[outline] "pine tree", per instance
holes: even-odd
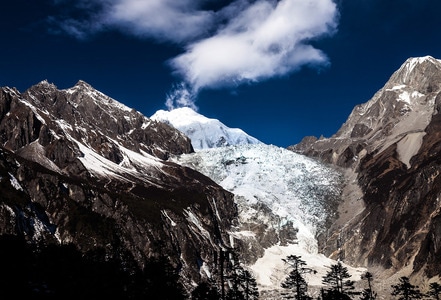
[[[291,266],[292,269],[289,274],[287,278],[282,282],[281,286],[286,289],[290,289],[291,293],[286,294],[284,298],[294,298],[298,300],[310,298],[307,295],[307,289],[308,287],[306,281],[302,275],[306,273],[315,272],[311,269],[305,267],[306,263],[301,258],[301,256],[291,255],[282,260]],[[290,296],[292,292],[295,296]]]
[[[369,272],[365,272],[361,277],[362,279],[366,279],[368,283],[368,288],[364,289],[362,292],[361,300],[372,300],[376,299],[377,295],[372,289],[372,285],[373,275]]]
[[[290,294],[286,294],[287,298],[303,299],[307,292],[307,284],[305,280],[302,276],[297,270],[293,269],[289,274],[288,276],[282,284],[281,286],[286,289],[290,289],[294,295],[294,297],[290,296]]]
[[[429,288],[429,292],[428,290],[427,296],[437,300],[440,300],[441,298],[441,286],[439,283],[433,282],[434,283],[430,283]]]
[[[229,279],[232,284],[226,296],[226,300],[255,300],[259,298],[259,293],[257,287],[257,283],[255,279],[250,272],[244,269],[241,265],[236,252],[230,252],[230,260],[231,264],[230,269],[230,275],[226,277]]]
[[[325,299],[350,299],[349,295],[356,294],[356,292],[353,292],[354,288],[354,281],[348,280],[351,276],[349,273],[347,268],[342,265],[340,261],[336,265],[331,265],[330,269],[324,277],[323,275],[322,283],[330,287],[328,290],[325,290]]]
[[[392,285],[393,290],[392,293],[393,296],[398,296],[398,300],[403,300],[420,299],[422,298],[422,294],[418,288],[418,286],[415,286],[411,284],[408,277],[403,276],[399,278],[400,283],[396,285]]]
[[[240,280],[242,283],[242,287],[245,300],[251,300],[258,299],[259,295],[258,289],[257,287],[257,283],[255,279],[252,275],[248,270],[243,270],[243,271],[240,275]]]

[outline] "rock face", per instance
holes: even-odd
[[[441,134],[441,62],[431,57],[409,58],[391,77],[384,87],[377,92],[371,100],[355,107],[346,122],[335,135],[330,138],[317,139],[312,137],[305,138],[301,143],[288,148],[294,151],[302,153],[347,170],[347,173],[355,177],[362,192],[363,202],[359,201],[359,210],[351,215],[352,220],[341,221],[337,220],[328,238],[321,246],[326,250],[326,246],[338,239],[342,243],[343,255],[350,263],[386,269],[385,276],[399,273],[421,280],[441,276],[441,206],[439,199],[441,192],[440,166]],[[348,202],[357,200],[348,198]]]
[[[238,217],[232,194],[226,191],[207,177],[193,170],[168,161],[168,156],[193,152],[190,140],[177,130],[165,124],[151,120],[99,92],[81,80],[71,89],[59,90],[53,85],[43,81],[22,93],[12,88],[0,88],[0,183],[2,196],[0,200],[0,235],[10,234],[22,237],[31,244],[44,243],[58,245],[72,244],[84,254],[99,249],[109,257],[126,257],[124,264],[133,261],[141,267],[149,257],[168,256],[172,265],[179,270],[184,284],[188,286],[218,272],[219,264],[219,253],[229,247],[228,231]]]

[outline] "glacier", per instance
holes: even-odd
[[[253,230],[253,224],[263,224],[278,234],[279,238],[271,243],[262,244],[263,251],[258,257],[249,261],[247,266],[254,274],[261,290],[271,290],[280,288],[281,283],[287,274],[282,259],[291,254],[299,255],[318,273],[309,275],[308,281],[314,285],[320,285],[322,276],[326,275],[327,267],[336,262],[319,253],[317,235],[323,233],[327,221],[336,212],[330,207],[335,207],[339,200],[344,177],[336,170],[307,157],[277,146],[262,144],[246,144],[200,150],[194,153],[176,156],[171,159],[175,162],[197,170],[210,178],[227,190],[233,193],[239,212],[239,225],[231,232],[232,240],[241,240],[251,248],[255,248],[255,242],[260,240],[258,231]],[[280,238],[282,229],[290,223],[296,230],[296,240],[284,240]],[[364,270],[348,267],[356,280]]]

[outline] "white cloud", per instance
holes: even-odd
[[[258,81],[272,77],[285,75],[296,70],[306,64],[323,64],[328,62],[326,54],[308,44],[312,39],[335,32],[337,25],[337,9],[335,3],[330,0],[284,0],[277,2],[261,0],[251,4],[238,15],[228,21],[226,26],[210,37],[193,43],[187,46],[185,53],[171,60],[170,64],[196,91],[203,88],[207,88],[236,85],[241,83]]]
[[[183,46],[184,53],[170,60],[169,64],[175,73],[181,76],[184,83],[175,87],[168,96],[167,105],[172,106],[193,105],[198,91],[205,88],[230,87],[245,83],[261,81],[272,77],[283,76],[297,70],[305,65],[322,65],[328,63],[328,58],[322,51],[313,47],[310,41],[333,33],[337,30],[338,16],[337,7],[333,0],[235,0],[215,11],[207,9],[211,5],[220,3],[214,0],[76,0],[74,9],[85,12],[89,16],[82,19],[64,18],[58,28],[79,38],[84,38],[89,34],[112,28],[117,28],[128,34],[176,43]],[[52,0],[60,6],[71,0]],[[57,19],[51,18],[51,24],[55,23]]]

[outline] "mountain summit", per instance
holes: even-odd
[[[150,119],[164,122],[178,129],[190,138],[193,148],[197,150],[219,147],[232,145],[247,144],[257,144],[261,143],[259,140],[247,134],[243,130],[236,128],[229,128],[218,120],[214,119],[208,118],[196,112],[192,109],[188,107],[182,107],[170,111],[160,110],[150,117],[152,118]]]

